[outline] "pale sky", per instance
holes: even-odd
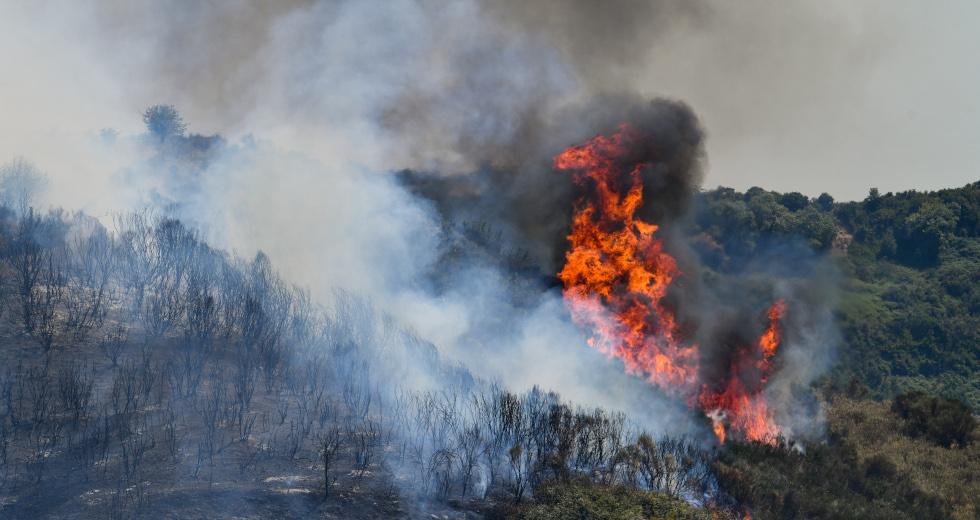
[[[980,2],[830,1],[810,9],[798,9],[804,2],[729,2],[724,19],[697,32],[676,35],[683,43],[655,53],[662,63],[650,67],[650,82],[666,93],[689,101],[701,116],[708,131],[708,149],[711,166],[705,185],[761,186],[782,191],[797,190],[814,196],[824,190],[842,199],[864,198],[870,186],[885,191],[955,187],[980,179]],[[758,11],[739,9],[734,6],[756,5]],[[764,5],[777,12],[766,15]]]

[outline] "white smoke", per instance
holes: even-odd
[[[383,4],[350,1],[261,3],[242,1],[174,4],[109,0],[92,4],[64,1],[24,3],[3,2],[0,24],[0,67],[6,79],[0,87],[0,162],[23,156],[52,178],[45,202],[102,216],[137,208],[160,197],[181,203],[177,214],[199,226],[211,242],[247,257],[263,249],[290,280],[310,288],[326,304],[337,287],[361,294],[482,377],[497,378],[518,389],[539,383],[581,403],[628,408],[652,427],[674,424],[675,409],[656,400],[645,385],[584,344],[580,332],[568,322],[559,294],[547,293],[519,308],[509,303],[500,271],[479,266],[456,276],[453,289],[434,297],[421,280],[438,269],[441,223],[431,207],[406,193],[387,171],[408,167],[460,174],[488,163],[502,167],[539,160],[551,146],[567,109],[595,95],[622,90],[649,95],[665,90],[683,96],[686,85],[670,72],[680,71],[700,100],[724,99],[695,72],[721,61],[700,29],[720,22],[715,1],[694,9],[670,1],[637,11],[587,8],[584,2],[561,15],[553,2],[538,12],[510,4],[490,5],[470,0],[448,3],[396,0]],[[192,132],[223,134],[229,142],[190,185],[174,185],[168,171],[153,164],[155,152],[141,137],[140,115],[145,106],[171,102],[183,113]],[[745,111],[729,114],[713,100],[708,127],[732,128]],[[678,64],[669,38],[679,38],[692,63]],[[756,32],[758,24],[745,22],[722,33],[729,37]],[[822,70],[845,68],[831,60]],[[794,47],[795,56],[808,57],[810,52]],[[740,102],[755,98],[735,91]]]

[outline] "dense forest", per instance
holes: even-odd
[[[836,312],[841,338],[833,370],[818,383],[827,409],[827,438],[815,443],[805,442],[795,450],[763,445],[734,445],[720,456],[715,467],[723,487],[750,504],[757,518],[975,518],[980,512],[977,484],[980,473],[976,415],[980,407],[980,300],[977,292],[980,279],[980,182],[959,188],[930,192],[881,193],[873,187],[863,201],[838,203],[828,193],[812,199],[798,193],[779,193],[753,188],[744,193],[723,187],[701,193],[695,228],[712,269],[723,271],[753,268],[730,260],[750,257],[777,242],[831,256],[838,271],[840,293]]]
[[[837,314],[843,340],[832,382],[838,386],[859,383],[876,398],[887,398],[901,392],[920,391],[962,400],[975,410],[980,410],[980,296],[976,282],[980,279],[980,182],[963,187],[927,193],[914,191],[882,194],[872,188],[864,201],[837,203],[826,193],[812,200],[799,193],[781,194],[754,188],[743,194],[723,187],[702,194],[696,225],[711,246],[712,267],[719,270],[744,268],[727,262],[727,257],[754,258],[756,249],[772,241],[804,241],[809,248],[835,256],[840,270],[841,292]]]
[[[556,519],[563,518],[976,518],[980,511],[980,446],[975,415],[980,407],[980,288],[980,183],[932,193],[881,194],[873,188],[864,201],[837,203],[830,196],[721,188],[699,192],[686,232],[703,262],[706,280],[779,268],[791,273],[799,262],[828,260],[839,294],[834,313],[840,336],[833,369],[810,389],[818,401],[826,431],[816,437],[751,443],[649,433],[622,412],[580,406],[543,387],[516,392],[443,359],[437,348],[354,294],[338,292],[326,303],[284,280],[264,253],[247,260],[209,246],[191,225],[162,210],[118,214],[101,221],[84,214],[34,208],[42,177],[30,163],[17,159],[0,171],[0,343],[0,515],[11,518],[138,517],[166,512],[177,517],[419,517]],[[219,136],[190,135],[174,108],[160,105],[145,112],[153,167],[180,174],[178,184],[203,174],[215,151],[230,146]],[[491,225],[465,222],[447,224],[444,262],[459,261],[460,255],[484,255],[509,268],[515,287],[547,286],[519,250],[502,249]],[[708,420],[691,411],[694,424]]]

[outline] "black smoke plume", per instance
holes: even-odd
[[[609,135],[625,124],[631,129],[629,145],[619,160],[623,177],[637,165],[642,165],[643,203],[637,216],[660,226],[658,233],[677,262],[681,275],[673,282],[665,299],[666,307],[677,315],[686,344],[698,344],[701,357],[699,380],[710,389],[723,391],[731,377],[742,377],[752,392],[768,391],[760,384],[761,374],[750,370],[734,376],[732,370],[767,327],[766,308],[777,300],[787,301],[790,310],[783,326],[784,340],[773,379],[774,404],[779,412],[806,409],[781,387],[807,385],[826,364],[834,343],[829,308],[835,274],[824,257],[796,243],[775,243],[762,249],[762,255],[739,262],[745,269],[717,274],[703,263],[692,224],[692,210],[697,204],[706,158],[704,148],[705,132],[694,112],[682,102],[660,99],[642,103],[626,96],[605,99],[565,115],[569,124],[554,124],[566,147],[597,135]],[[568,245],[570,218],[578,197],[590,188],[573,185],[571,177],[552,168],[550,159],[562,149],[544,146],[521,164],[507,169],[488,164],[472,173],[451,175],[407,170],[398,174],[402,183],[418,196],[433,203],[448,226],[460,222],[481,222],[499,230],[496,238],[510,247],[532,251],[532,262],[547,287],[559,285],[552,276],[561,268]],[[810,416],[804,421],[784,421],[786,433],[810,434],[815,424]],[[794,365],[801,356],[818,362]],[[788,259],[795,269],[784,266]]]

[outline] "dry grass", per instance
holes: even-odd
[[[972,520],[980,517],[980,441],[965,447],[945,448],[937,445],[924,438],[913,438],[903,434],[904,421],[890,410],[890,402],[837,398],[828,411],[828,422],[831,433],[845,437],[856,447],[859,458],[863,461],[876,457],[883,457],[893,464],[897,472],[908,476],[919,488],[928,493],[946,498],[953,507],[955,520]]]

